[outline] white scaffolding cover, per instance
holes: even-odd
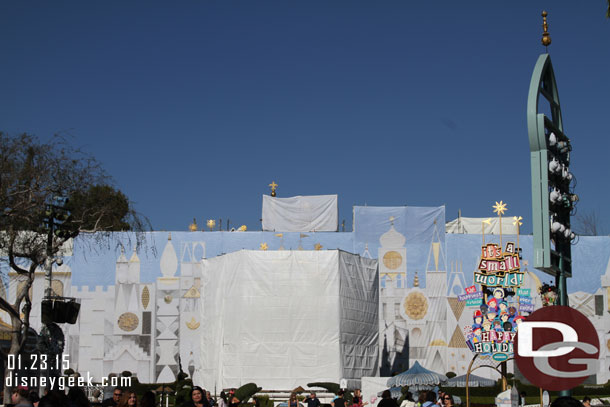
[[[337,195],[299,196],[284,198],[279,198],[263,195],[262,216],[262,224],[263,230],[281,232],[301,232],[324,231],[337,231],[338,223]]]
[[[207,388],[219,388],[235,387],[253,381],[265,389],[291,389],[315,381],[339,382],[340,378],[353,379],[375,375],[378,367],[378,286],[377,261],[340,251],[253,251],[243,250],[204,261],[202,307],[204,334],[202,340],[202,367],[203,385]]]
[[[446,233],[457,234],[482,234],[483,228],[484,225],[484,233],[488,235],[495,235],[500,234],[500,222],[498,217],[488,218],[473,218],[459,217],[456,219],[446,223]],[[502,218],[502,233],[506,235],[513,234],[517,235],[517,227],[513,224],[514,222],[513,217]]]

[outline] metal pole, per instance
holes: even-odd
[[[472,359],[468,367],[466,377],[466,407],[470,407],[469,394],[469,380],[472,366],[476,358],[477,358],[479,354],[477,352]]]
[[[501,365],[502,384],[502,391],[506,391],[507,389],[507,362],[505,361],[503,362],[501,362],[500,367]]]
[[[45,297],[50,298],[52,294],[52,255],[53,257],[52,249],[52,245],[54,229],[54,211],[51,207],[50,211],[49,224],[47,238],[46,250],[45,269]]]
[[[561,250],[559,257],[559,270],[558,275],[556,280],[558,284],[557,283],[557,288],[559,292],[558,301],[559,299],[559,305],[568,306],[567,286],[566,282],[566,278],[564,268],[565,262],[563,252]],[[559,397],[567,396],[570,397],[572,396],[572,389],[562,390],[558,393]]]

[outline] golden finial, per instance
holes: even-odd
[[[196,330],[200,325],[200,323],[196,321],[194,317],[192,317],[190,321],[186,322],[187,327],[192,330]]]
[[[274,182],[276,181],[272,181],[272,183],[267,186],[271,187],[271,195],[272,197],[276,197],[276,190],[278,186],[279,185]]]
[[[214,231],[213,230],[216,224],[215,220],[211,219],[207,221],[207,225],[210,231]]]
[[[241,232],[245,231],[247,230],[247,226],[245,225],[241,225],[243,226],[240,226],[237,230]]]
[[[268,244],[265,242],[260,244],[260,250],[261,250],[265,251],[268,250]]]
[[[193,223],[189,225],[189,229],[192,233],[193,232],[197,231],[198,226],[197,225],[195,217],[193,220]]]
[[[317,251],[321,250],[323,247],[320,243],[316,243],[314,246],[314,249]]]
[[[389,220],[390,220],[392,227],[394,224],[395,217],[394,216],[390,216]]]
[[[414,282],[413,286],[415,287],[419,287],[419,280],[417,272],[415,272]]]
[[[551,44],[551,38],[549,33],[548,32],[548,28],[547,17],[548,13],[545,11],[542,12],[543,22],[543,34],[542,39],[541,41],[544,46],[547,47]]]
[[[497,202],[497,200],[494,206],[493,205],[494,211],[494,212],[498,214],[499,216],[503,215],[507,208],[507,204],[503,203],[503,201]]]

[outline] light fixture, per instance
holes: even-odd
[[[552,173],[556,173],[561,170],[561,165],[558,160],[554,157],[553,158],[549,163],[549,171]]]
[[[550,202],[555,204],[561,201],[562,196],[560,192],[557,188],[553,188],[549,196]]]

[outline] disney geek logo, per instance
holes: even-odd
[[[600,350],[599,339],[596,329],[585,315],[567,306],[549,306],[536,311],[520,324],[515,340],[515,360],[522,374],[534,385],[551,391],[568,390],[581,384],[589,376],[597,373],[599,368],[599,356]]]

